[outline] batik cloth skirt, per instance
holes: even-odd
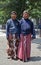
[[[17,37],[14,33],[13,36],[11,40],[9,41],[8,42],[8,47],[7,52],[9,56],[14,57],[16,58],[17,54],[17,49],[19,41],[18,35]]]
[[[18,58],[24,60],[22,61],[27,61],[27,58],[30,58],[31,46],[31,34],[25,36],[21,34],[20,37],[20,43],[18,49]]]

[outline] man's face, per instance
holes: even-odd
[[[17,16],[14,12],[12,15],[11,13],[11,18],[15,20]]]
[[[23,18],[27,19],[28,17],[29,19],[29,14],[27,13],[23,13]]]

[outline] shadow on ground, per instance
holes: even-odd
[[[33,40],[32,39],[32,43],[41,44],[41,38],[37,38]]]
[[[32,57],[31,57],[30,61],[41,61],[41,57],[40,56],[34,57],[36,56]]]
[[[38,45],[40,46],[36,47],[41,51],[41,44]]]
[[[37,48],[41,51],[41,38],[39,38],[32,40],[32,43],[37,44],[39,44]]]

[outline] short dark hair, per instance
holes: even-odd
[[[12,11],[11,14],[16,14],[17,16],[17,12],[16,11]]]

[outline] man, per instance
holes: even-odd
[[[23,14],[23,16],[21,20],[20,19],[21,29],[20,42],[18,52],[18,58],[21,60],[25,61],[30,60],[30,56],[31,48],[31,39],[33,39],[31,38],[35,39],[35,34],[34,27],[33,23],[29,20],[29,13],[26,11],[24,11]],[[32,38],[31,37],[32,34]]]
[[[17,55],[17,51],[16,51],[18,46],[20,34],[20,25],[17,19],[17,13],[14,11],[12,11],[11,14],[11,18],[7,21],[6,26],[6,34],[8,42],[9,49],[7,49],[7,52],[9,56],[13,59],[15,58],[16,60]]]

